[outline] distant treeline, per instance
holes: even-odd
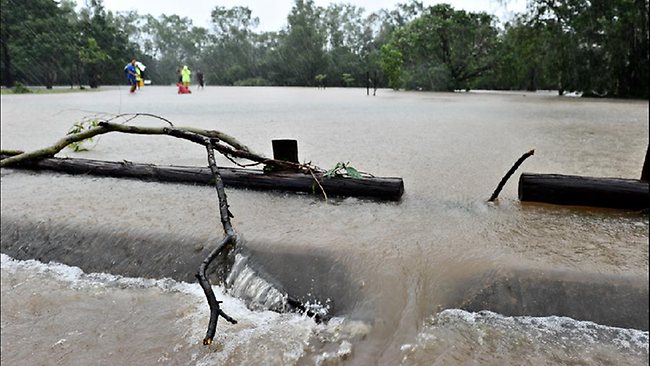
[[[247,7],[216,7],[211,11],[211,29],[194,26],[191,20],[174,15],[151,16],[128,12],[114,13],[105,9],[101,0],[91,0],[78,11],[71,0],[1,0],[1,71],[3,85],[10,87],[17,82],[32,85],[87,85],[91,87],[125,83],[123,67],[134,56],[146,65],[146,78],[157,84],[167,85],[176,82],[176,68],[187,64],[193,71],[202,70],[208,85],[308,86],[323,84],[330,86],[366,86],[368,72],[379,75],[379,86],[423,90],[465,90],[472,89],[527,90],[548,89],[598,96],[644,98],[649,97],[648,0],[529,0],[526,12],[503,24],[490,14],[465,12],[444,4],[426,7],[415,1],[367,15],[363,8],[348,4],[332,4],[326,7],[315,6],[312,0],[296,0],[284,28],[274,32],[255,32],[258,20]]]

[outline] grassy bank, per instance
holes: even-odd
[[[0,88],[0,95],[23,94],[51,94],[72,93],[95,92],[102,89],[96,88],[97,89],[73,87],[75,88],[65,87],[57,87],[49,89],[42,87],[23,87],[17,88]]]

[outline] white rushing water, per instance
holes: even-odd
[[[287,294],[280,291],[272,284],[257,275],[254,269],[247,265],[247,257],[237,254],[235,260],[235,262],[226,280],[226,285],[230,288],[230,292],[234,297],[247,300],[249,302],[249,306],[253,308],[283,312],[287,310]]]
[[[368,331],[365,325],[336,318],[325,324],[317,324],[310,318],[296,314],[282,314],[271,311],[249,309],[242,300],[228,295],[226,290],[217,286],[212,287],[226,312],[239,322],[234,326],[220,319],[213,347],[201,346],[202,336],[205,332],[209,311],[200,285],[165,279],[130,278],[103,273],[85,273],[78,268],[56,263],[45,264],[34,260],[18,261],[2,253],[2,364],[27,365],[54,359],[56,364],[87,364],[104,365],[127,364],[194,364],[198,365],[249,364],[265,364],[288,365],[304,362],[318,364],[322,361],[343,360],[350,352],[350,342]],[[325,352],[312,348],[309,341],[314,337],[335,351]]]
[[[2,362],[14,365],[31,365],[36,360],[53,360],[58,364],[94,364],[99,365],[134,364],[256,365],[338,364],[350,358],[355,342],[369,334],[372,325],[361,322],[352,322],[339,317],[331,319],[327,324],[317,324],[311,319],[301,315],[249,309],[242,300],[228,295],[225,289],[214,285],[215,294],[229,314],[239,321],[236,326],[220,321],[214,345],[207,348],[199,345],[206,321],[207,306],[200,286],[168,279],[131,278],[102,273],[85,273],[78,268],[55,263],[45,264],[34,260],[18,261],[2,253],[1,259],[3,296],[12,297],[2,303]],[[413,342],[401,345],[402,365],[432,364],[437,365],[477,363],[482,364],[567,364],[579,359],[587,364],[642,364],[648,361],[648,332],[610,327],[563,317],[507,317],[487,311],[473,313],[455,309],[448,309],[436,314],[425,322]],[[23,327],[32,330],[19,339],[13,339]],[[49,292],[41,292],[44,285]]]

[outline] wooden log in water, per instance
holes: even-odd
[[[519,182],[519,200],[524,201],[541,202],[562,205],[587,206],[609,208],[641,210],[650,207],[650,191],[649,182],[633,179],[591,177],[555,174],[544,174],[522,173]]]
[[[203,184],[214,184],[212,174],[209,167],[173,166],[161,166],[149,164],[126,162],[117,162],[72,158],[48,158],[11,167],[19,169],[48,170],[73,174],[85,174],[90,175],[123,178],[135,178],[145,180],[168,182]],[[261,170],[232,168],[219,168],[225,186],[263,190],[272,190],[298,192],[320,195],[320,189],[310,174],[288,172],[266,173]],[[317,176],[323,188],[329,196],[337,196],[366,197],[381,200],[398,201],[402,196],[404,188],[402,177],[377,177],[356,179],[345,177],[337,177],[325,178],[321,175]],[[3,159],[8,156],[2,155]]]

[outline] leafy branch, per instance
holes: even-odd
[[[67,133],[67,135],[73,135],[78,134],[91,128],[99,127],[99,122],[96,118],[91,120],[84,120],[80,122],[75,123],[70,129]],[[93,141],[93,137],[86,138],[88,139],[77,141],[71,142],[67,147],[71,149],[75,152],[88,151],[88,148],[84,146],[85,141],[89,143]]]
[[[334,167],[326,171],[323,175],[324,177],[329,178],[334,176],[339,177],[347,176],[356,179],[360,179],[364,177],[364,175],[371,176],[370,174],[360,172],[360,171],[355,168],[351,166],[349,162],[345,163],[339,161]]]

